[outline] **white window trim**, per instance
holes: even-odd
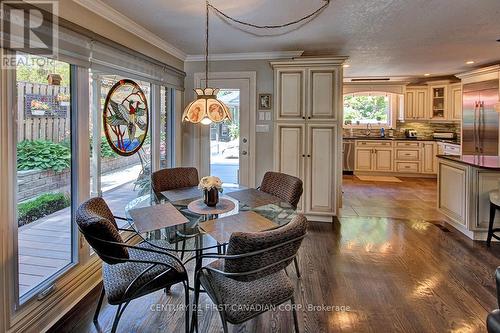
[[[342,100],[342,111],[344,106],[343,100],[346,95],[361,96],[365,96],[369,95],[376,96],[387,96],[389,100],[388,123],[370,123],[372,129],[382,129],[380,128],[388,129],[392,128],[396,125],[398,110],[398,106],[397,102],[398,98],[396,94],[389,93],[383,92],[376,92],[371,91],[367,92],[362,92],[348,93],[343,95]],[[345,124],[342,116],[342,125],[344,129],[367,129],[367,124]]]

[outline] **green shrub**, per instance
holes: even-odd
[[[48,170],[52,170],[56,172],[60,172],[70,167],[71,156],[71,152],[69,148],[61,144],[58,144],[50,141],[37,140],[33,141],[23,141],[17,144],[17,166],[18,170],[31,170],[35,169]]]
[[[101,138],[101,157],[115,157],[119,156],[110,146],[105,136],[104,136],[102,137]]]
[[[68,196],[62,193],[47,193],[41,195],[35,199],[24,202],[18,204],[18,225],[21,226],[32,222],[38,219],[53,213],[70,206],[70,200]]]

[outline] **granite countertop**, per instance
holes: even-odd
[[[419,137],[415,138],[399,137],[381,137],[367,136],[369,137],[363,136],[344,136],[343,139],[346,140],[382,140],[403,141],[431,141],[442,142],[452,144],[460,145],[460,142],[457,140],[441,139],[427,138]]]
[[[470,165],[474,167],[485,169],[500,171],[500,156],[471,155],[437,155],[437,157],[464,164]]]

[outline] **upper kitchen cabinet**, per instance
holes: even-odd
[[[427,112],[428,94],[428,87],[423,86],[417,86],[413,87],[407,87],[405,95],[405,99],[404,120],[424,120],[428,118]]]
[[[462,83],[457,83],[449,86],[449,119],[458,121],[462,120]]]
[[[275,72],[275,79],[276,89],[275,93],[276,99],[276,120],[295,120],[306,119],[306,99],[305,92],[306,70],[303,68],[293,68],[291,69],[277,69]]]
[[[433,83],[429,85],[429,89],[430,97],[429,95],[430,107],[430,120],[448,120],[448,84],[439,84],[437,85]]]
[[[307,118],[309,120],[336,120],[336,115],[335,113],[336,109],[335,104],[336,100],[335,97],[340,95],[336,90],[338,86],[336,83],[339,79],[338,69],[327,68],[314,69],[308,70],[309,88],[309,104]]]
[[[342,69],[341,65],[345,58],[340,57],[336,58],[309,58],[287,61],[271,62],[274,70],[276,107],[275,108],[275,120],[280,121],[338,121],[340,113],[342,90]]]

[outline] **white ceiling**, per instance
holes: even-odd
[[[427,72],[433,75],[453,74],[472,68],[463,63],[467,60],[475,60],[474,66],[500,61],[500,43],[495,41],[500,38],[500,0],[331,0],[330,6],[315,20],[287,34],[273,37],[255,37],[232,27],[211,13],[211,53],[236,53],[303,50],[308,54],[332,54],[349,56],[350,68],[346,69],[345,76],[420,76]],[[200,54],[204,52],[204,0],[198,0],[102,0],[102,1],[174,46],[188,54]],[[213,4],[228,14],[239,19],[259,24],[277,24],[301,17],[321,6],[323,0],[210,0]]]

